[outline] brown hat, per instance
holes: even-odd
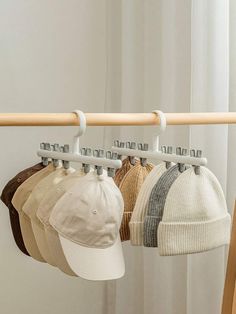
[[[39,261],[43,262],[45,261],[42,256],[37,245],[33,232],[30,219],[22,210],[23,207],[35,186],[45,177],[57,169],[52,165],[54,164],[49,164],[49,165],[36,173],[23,182],[18,188],[15,193],[12,199],[12,203],[16,210],[18,211],[21,229],[24,242],[28,252],[29,252],[30,256]]]
[[[154,165],[150,164],[146,164],[144,167],[141,163],[136,163],[136,165],[129,170],[121,182],[119,187],[121,191],[124,201],[124,211],[123,218],[120,230],[121,241],[125,241],[130,239],[129,223],[135,204],[138,194],[143,183],[148,174],[150,173],[154,166]]]
[[[29,255],[29,254],[25,246],[22,236],[19,219],[19,215],[15,208],[14,207],[11,202],[14,194],[18,187],[26,180],[31,176],[45,167],[43,165],[42,163],[39,163],[35,165],[24,170],[20,172],[7,183],[4,188],[1,195],[1,199],[4,204],[8,207],[12,231],[15,242],[18,247],[24,254]]]
[[[122,164],[121,168],[117,169],[116,173],[115,174],[114,180],[117,186],[119,187],[122,180],[126,174],[130,169],[134,167],[134,166],[130,161],[129,157],[125,158],[122,162]]]

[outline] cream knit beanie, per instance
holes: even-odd
[[[135,205],[135,203],[141,187],[144,181],[147,176],[151,171],[155,165],[149,164],[143,166],[138,161],[129,171],[124,177],[119,187],[121,191],[124,201],[124,211],[123,218],[120,230],[121,241],[125,241],[130,239],[129,224],[130,219]]]
[[[144,220],[143,229],[143,242],[145,247],[157,247],[158,243],[157,234],[158,226],[162,218],[166,197],[171,186],[177,178],[181,173],[179,170],[179,165],[177,164],[168,169],[166,172],[164,172],[152,189],[149,199],[148,206],[147,214]]]
[[[158,239],[159,253],[163,256],[196,253],[210,250],[229,243],[230,239],[230,230],[231,218],[227,211],[227,207],[223,191],[217,179],[211,171],[205,167],[201,167],[199,175],[195,174],[194,168],[192,167],[183,172],[175,181],[168,192],[165,204],[163,216],[158,228]]]
[[[153,168],[146,178],[139,192],[135,205],[129,224],[130,234],[130,240],[132,245],[141,246],[143,245],[143,226],[148,207],[149,199],[152,189],[161,176],[166,170],[166,166],[164,162]]]

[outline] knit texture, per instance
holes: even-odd
[[[155,165],[149,164],[143,167],[140,163],[136,163],[129,171],[124,177],[120,185],[120,189],[124,200],[124,212],[121,226],[120,231],[121,241],[125,241],[130,239],[129,222],[131,218],[132,213],[135,206],[135,203],[141,187],[144,181],[147,176],[151,171]]]
[[[150,173],[149,173],[141,187],[135,205],[129,224],[130,234],[130,240],[132,245],[138,246],[142,246],[143,244],[143,227],[144,219],[146,215],[148,207],[149,198],[153,187],[159,179],[164,172],[165,174],[166,168],[166,166],[164,162],[154,167]]]
[[[126,174],[130,169],[134,167],[135,166],[131,164],[129,159],[128,157],[126,158],[122,161],[122,165],[121,168],[117,169],[115,175],[114,180],[117,186],[119,187],[121,183],[121,182]],[[136,162],[138,162],[137,160]]]
[[[158,226],[162,218],[166,197],[169,190],[171,186],[178,177],[180,173],[178,165],[175,165],[167,170],[160,178],[152,189],[148,205],[147,215],[144,222],[144,231],[143,238],[144,246],[149,247],[157,247],[158,243],[157,234]]]
[[[168,192],[165,204],[163,216],[158,228],[158,243],[160,255],[172,255],[196,253],[210,250],[229,243],[230,239],[230,230],[231,218],[227,211],[227,207],[223,191],[217,179],[211,171],[205,167],[200,167],[200,174],[196,175],[192,166],[182,173],[175,181]]]

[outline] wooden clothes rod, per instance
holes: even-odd
[[[75,126],[79,124],[79,122],[75,113],[0,113],[0,126]],[[132,126],[157,125],[159,122],[159,118],[153,113],[86,113],[87,125],[90,126]],[[166,119],[168,125],[187,125],[210,124],[236,124],[236,112],[207,112],[203,113],[165,113]]]

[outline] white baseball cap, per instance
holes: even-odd
[[[63,251],[61,245],[58,233],[56,231],[49,223],[49,219],[54,206],[55,206],[58,201],[64,194],[69,189],[83,177],[86,173],[81,169],[64,178],[61,182],[47,192],[44,197],[40,203],[36,214],[39,220],[40,220],[44,227],[45,236],[53,258],[56,262],[57,267],[63,272],[74,277],[75,273],[71,269],[66,259]]]
[[[117,279],[123,276],[125,271],[124,259],[119,232],[124,209],[124,204],[121,193],[111,177],[108,177],[105,172],[101,175],[97,175],[96,172],[91,172],[80,180],[59,199],[52,212],[49,220],[51,225],[58,232],[63,250],[69,265],[74,272],[79,276],[85,279],[92,280],[108,280]]]

